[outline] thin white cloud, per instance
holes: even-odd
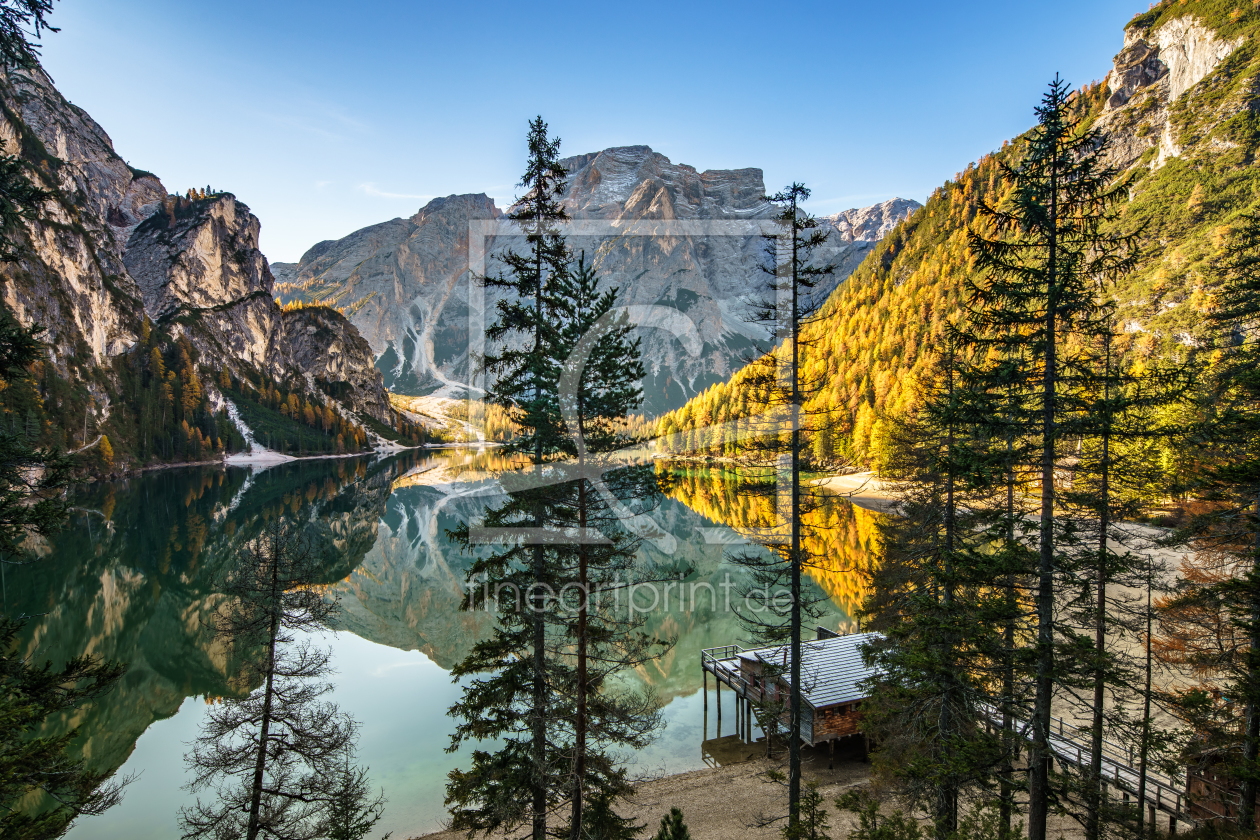
[[[427,200],[437,197],[433,195],[413,194],[400,193],[383,190],[377,187],[374,182],[363,182],[358,185],[359,189],[366,194],[370,196],[391,199]]]
[[[414,667],[423,664],[421,661],[414,659],[408,659],[410,660],[390,663],[378,666],[369,672],[371,676],[378,677],[383,676],[392,671],[402,668]]]
[[[348,141],[347,137],[338,132],[329,130],[313,123],[305,118],[275,113],[263,114],[263,119],[283,128],[310,133],[327,139],[339,141]]]
[[[321,190],[326,187],[332,184],[334,182],[330,180],[319,180],[314,183],[316,190]]]

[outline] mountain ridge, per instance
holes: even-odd
[[[761,169],[699,170],[639,145],[615,147],[562,159],[569,172],[561,201],[576,223],[570,244],[596,261],[606,285],[619,288],[619,303],[679,311],[694,325],[695,353],[659,329],[639,329],[649,373],[645,385],[645,409],[652,414],[668,408],[733,373],[761,333],[743,319],[744,295],[760,281],[764,242],[740,223],[768,222],[776,211],[768,201]],[[316,242],[297,263],[274,263],[281,300],[329,304],[344,312],[366,337],[391,388],[406,394],[466,395],[468,379],[469,225],[504,220],[504,212],[485,194],[462,194],[433,199],[412,216],[365,227],[339,240]],[[832,234],[822,256],[837,264],[836,284],[851,272],[873,243],[859,237],[884,232],[919,204],[895,198],[880,205],[839,213],[826,223]],[[494,254],[523,244],[522,237],[500,230],[483,243],[490,275],[499,269]],[[668,225],[698,223],[707,234]],[[498,292],[488,291],[487,306],[492,306]]]

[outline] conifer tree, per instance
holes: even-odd
[[[52,10],[52,0],[0,0],[0,65],[6,69],[19,68],[32,68],[38,66],[39,44],[37,40],[43,31],[56,32],[60,30],[48,24],[46,17]]]
[[[323,820],[319,827],[319,836],[328,840],[363,840],[371,831],[383,814],[385,800],[382,792],[374,797],[368,783],[368,768],[352,765],[352,751],[346,750],[343,754],[343,761],[329,787],[328,799]],[[387,834],[381,840],[386,840],[391,835]]]
[[[683,812],[676,807],[671,807],[669,815],[662,816],[659,829],[652,840],[691,840],[691,835],[685,823]]]
[[[1159,419],[1160,410],[1175,401],[1185,384],[1181,369],[1156,365],[1124,367],[1115,349],[1110,281],[1133,265],[1131,258],[1115,260],[1113,277],[1100,278],[1100,324],[1097,333],[1084,342],[1078,368],[1066,377],[1065,405],[1075,401],[1077,452],[1070,483],[1061,490],[1063,517],[1071,527],[1060,539],[1065,551],[1075,555],[1067,569],[1078,586],[1065,586],[1064,613],[1065,658],[1078,666],[1063,668],[1062,684],[1084,690],[1066,692],[1090,719],[1089,765],[1080,768],[1068,790],[1084,800],[1083,823],[1087,840],[1097,840],[1105,834],[1108,824],[1127,819],[1122,810],[1105,801],[1103,767],[1106,730],[1125,728],[1124,702],[1144,692],[1141,674],[1149,672],[1136,657],[1127,656],[1107,643],[1122,631],[1143,636],[1143,611],[1128,591],[1151,586],[1154,572],[1151,539],[1129,525],[1161,498],[1161,467],[1152,456],[1152,446],[1177,432]]]
[[[777,510],[776,524],[751,536],[770,552],[742,552],[732,558],[750,571],[750,590],[776,593],[786,588],[789,594],[785,607],[773,598],[762,613],[743,611],[739,616],[759,642],[787,646],[788,713],[788,825],[797,824],[801,789],[801,682],[802,630],[804,619],[818,616],[818,600],[805,597],[801,577],[811,560],[803,539],[802,518],[819,502],[800,474],[811,466],[808,437],[832,421],[828,415],[809,415],[804,406],[822,383],[804,376],[800,365],[804,327],[817,312],[824,298],[819,284],[834,272],[834,265],[818,265],[812,257],[827,237],[814,218],[799,206],[811,195],[803,184],[795,183],[765,200],[778,206],[779,235],[768,236],[767,285],[751,298],[750,321],[765,327],[769,341],[744,371],[750,388],[757,397],[758,416],[749,418],[749,433],[739,443],[740,459],[746,466],[762,468],[762,480],[749,482],[748,491],[773,501]]]
[[[29,559],[20,544],[29,533],[48,534],[58,529],[64,520],[66,507],[63,492],[69,483],[72,463],[62,453],[39,445],[42,428],[32,409],[28,409],[20,431],[0,430],[0,565],[24,562]],[[29,366],[44,356],[43,344],[39,340],[42,329],[22,327],[5,308],[0,307],[0,378],[9,383],[30,379]]]
[[[574,661],[573,685],[560,698],[571,708],[573,735],[571,780],[566,792],[571,804],[570,840],[598,836],[607,840],[637,835],[638,827],[610,812],[600,813],[598,834],[584,812],[586,801],[609,803],[631,791],[624,768],[619,767],[614,748],[643,748],[661,723],[657,703],[650,694],[635,694],[610,687],[614,675],[658,657],[669,647],[642,632],[643,617],[618,610],[610,595],[634,583],[636,552],[642,539],[627,530],[627,520],[655,506],[659,496],[654,464],[622,466],[611,459],[627,442],[621,427],[642,398],[639,339],[629,340],[630,324],[614,307],[617,289],[600,290],[598,276],[581,254],[573,271],[564,317],[563,344],[568,351],[559,382],[560,409],[571,438],[570,461],[565,465],[573,478],[562,486],[567,495],[558,509],[570,512],[558,525],[572,529],[577,538],[557,551],[558,577],[576,584],[577,602],[557,605],[564,614],[559,655],[571,654]]]
[[[1012,835],[1016,807],[1016,790],[1026,784],[1017,767],[1020,739],[1015,732],[1016,714],[1025,708],[1027,682],[1020,670],[1026,651],[1020,641],[1027,637],[1032,572],[1036,569],[1036,552],[1030,548],[1024,523],[1031,511],[1030,502],[1021,485],[1037,447],[1021,426],[1029,396],[1018,387],[1027,351],[1015,348],[1004,348],[1005,358],[970,361],[959,368],[959,388],[965,392],[973,462],[959,477],[968,487],[967,505],[975,546],[987,546],[987,557],[972,557],[973,581],[989,581],[993,595],[988,601],[988,620],[1002,635],[990,639],[991,646],[984,653],[994,706],[1000,713],[1000,756],[994,769],[998,793],[997,820],[1004,837]],[[951,329],[952,340],[965,345],[965,336]]]
[[[1199,440],[1204,441],[1204,460],[1209,463],[1202,495],[1212,509],[1190,525],[1196,551],[1176,594],[1162,608],[1161,625],[1176,641],[1177,658],[1232,702],[1214,701],[1210,693],[1196,689],[1183,695],[1179,714],[1193,725],[1198,743],[1192,752],[1216,752],[1225,759],[1221,767],[1241,785],[1237,822],[1245,831],[1256,828],[1256,798],[1260,788],[1260,214],[1246,214],[1227,241],[1224,255],[1217,262],[1216,305],[1209,315],[1216,332],[1216,358],[1209,373],[1210,383]]]
[[[1026,435],[1037,439],[1040,507],[1037,529],[1038,552],[1035,595],[1034,694],[1028,775],[1030,840],[1045,840],[1046,821],[1051,801],[1049,727],[1057,671],[1055,615],[1056,571],[1063,559],[1056,533],[1056,469],[1065,445],[1072,440],[1072,412],[1064,393],[1064,372],[1074,367],[1071,337],[1097,334],[1100,318],[1095,278],[1112,273],[1128,253],[1103,227],[1115,206],[1127,198],[1127,187],[1106,164],[1107,137],[1098,130],[1082,127],[1071,106],[1068,85],[1056,76],[1036,111],[1039,124],[1026,136],[1023,158],[1013,167],[1003,165],[1012,189],[1002,205],[981,204],[982,214],[995,228],[991,237],[972,230],[969,241],[982,275],[968,283],[968,341],[974,352],[1027,362],[1012,377],[1012,386],[1030,397],[1017,420]],[[1023,346],[1031,351],[1020,357]]]
[[[325,629],[336,608],[314,586],[321,582],[319,561],[308,545],[282,521],[274,521],[247,545],[222,587],[230,600],[216,618],[216,630],[248,664],[245,678],[262,684],[241,698],[228,698],[212,707],[186,761],[194,775],[187,788],[194,792],[212,790],[216,797],[210,802],[197,801],[179,812],[182,837],[216,839],[270,837],[312,837],[336,809],[345,805],[348,754],[353,751],[357,724],[324,698],[332,686],[319,680],[328,674],[331,652],[298,639],[298,635]]]
[[[497,304],[498,316],[486,336],[498,349],[485,359],[489,400],[505,409],[520,432],[506,450],[529,458],[531,470],[503,482],[509,498],[485,516],[483,526],[519,536],[489,557],[480,557],[470,565],[468,608],[496,607],[499,618],[493,637],[474,646],[468,657],[451,671],[454,678],[478,674],[450,713],[459,720],[451,749],[468,740],[502,739],[496,753],[474,752],[472,769],[452,771],[446,797],[454,827],[486,831],[530,822],[533,840],[543,840],[547,832],[547,813],[563,792],[566,776],[549,730],[554,720],[552,702],[557,686],[571,679],[569,666],[548,654],[550,606],[545,593],[558,591],[564,583],[555,576],[555,535],[547,529],[557,521],[557,491],[544,477],[545,462],[565,453],[570,442],[560,415],[558,388],[561,364],[566,355],[558,317],[570,296],[570,252],[557,225],[569,217],[560,202],[566,171],[559,163],[559,138],[549,138],[547,124],[540,117],[529,123],[527,168],[520,185],[526,190],[508,215],[525,233],[526,249],[500,254],[506,272],[484,279],[487,286],[508,292]],[[473,535],[466,524],[451,533],[454,540],[469,544]],[[516,597],[496,597],[505,590]]]
[[[9,840],[49,840],[63,835],[78,817],[98,815],[119,802],[126,780],[112,784],[104,774],[88,770],[82,759],[71,758],[71,747],[78,733],[76,728],[54,738],[43,734],[45,721],[58,715],[73,714],[113,688],[124,672],[124,667],[88,656],[76,658],[55,670],[50,663],[33,663],[16,652],[22,621],[0,616],[0,743],[0,835]],[[33,800],[43,806],[28,811]]]
[[[864,610],[869,628],[883,631],[883,638],[870,645],[865,656],[879,668],[863,724],[882,743],[877,762],[896,776],[906,797],[931,813],[935,838],[952,837],[960,826],[960,803],[967,794],[987,794],[993,770],[1003,761],[1003,739],[988,735],[988,708],[1000,704],[1005,682],[991,678],[1001,671],[1001,630],[1009,620],[1010,603],[1004,588],[993,585],[1006,569],[994,563],[983,513],[991,487],[987,481],[986,448],[989,440],[979,419],[990,411],[986,393],[967,390],[973,383],[948,336],[931,380],[922,383],[918,411],[894,424],[888,461],[880,477],[888,481],[896,500],[895,515],[880,522],[882,554]]]

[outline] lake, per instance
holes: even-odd
[[[189,800],[183,756],[210,701],[233,694],[229,678],[237,670],[207,622],[221,601],[216,585],[243,546],[267,522],[282,518],[300,527],[327,569],[327,596],[341,603],[338,631],[327,635],[337,669],[333,699],[362,723],[359,758],[389,800],[380,828],[402,838],[441,827],[446,773],[466,762],[471,747],[447,754],[452,725],[445,712],[461,693],[448,671],[491,627],[492,615],[460,611],[465,571],[473,557],[446,542],[446,530],[478,516],[496,497],[495,472],[503,463],[492,454],[451,450],[403,453],[399,456],[297,461],[262,469],[240,467],[168,469],[75,491],[69,526],[49,540],[32,543],[33,563],[4,570],[0,592],[6,614],[30,616],[21,639],[26,655],[56,663],[85,652],[127,664],[128,671],[114,691],[83,712],[49,723],[50,734],[79,726],[79,748],[94,768],[135,775],[122,804],[101,816],[80,821],[68,836],[74,840],[176,838],[176,811]],[[659,531],[640,548],[643,562],[691,568],[691,576],[654,599],[640,598],[649,632],[678,641],[670,652],[624,676],[629,684],[653,689],[664,705],[665,728],[655,743],[628,758],[639,773],[676,773],[705,766],[703,743],[717,734],[713,698],[706,718],[701,690],[700,649],[745,640],[736,612],[741,571],[727,556],[765,513],[740,492],[738,477],[718,469],[676,470],[667,495],[651,516]],[[849,625],[849,612],[862,594],[863,569],[873,540],[875,515],[837,499],[812,514],[826,543],[815,548],[828,565],[813,572],[808,585],[826,597],[826,613],[817,623],[833,628]],[[725,735],[733,732],[733,696],[725,691]]]

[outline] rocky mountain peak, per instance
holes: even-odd
[[[900,198],[894,198],[868,207],[849,209],[821,219],[835,229],[840,239],[845,242],[864,241],[878,241],[891,232],[894,228],[922,205],[916,201]]]
[[[561,163],[570,171],[563,201],[576,218],[599,219],[620,217],[679,219],[751,218],[768,211],[768,205],[763,200],[765,189],[762,170],[755,168],[698,171],[694,166],[672,163],[669,158],[645,145],[613,148],[565,159]]]
[[[504,215],[492,199],[484,193],[445,196],[432,199],[409,219],[414,225],[421,226],[428,220],[442,215],[475,219],[494,219]]]
[[[732,221],[769,219],[772,215],[761,169],[707,170],[676,162],[644,145],[615,147],[562,160],[569,173],[561,199],[574,220],[610,222],[608,233],[580,236],[570,244],[596,256],[603,283],[619,289],[621,303],[681,311],[695,328],[690,351],[668,332],[658,329],[641,330],[650,382],[645,382],[646,410],[655,411],[680,403],[703,388],[732,374],[755,336],[755,328],[745,323],[743,297],[763,276],[764,242],[756,233],[716,228],[713,235],[676,234],[663,227],[659,234],[617,234],[627,221]],[[328,303],[346,312],[376,353],[387,384],[403,393],[463,396],[469,372],[469,222],[501,218],[503,214],[486,195],[476,194],[436,198],[408,219],[397,219],[359,230],[335,242],[316,245],[296,264],[275,264],[281,299]],[[872,244],[918,204],[897,198],[876,207],[837,214],[834,235],[821,257],[837,264],[837,282],[855,267]],[[524,239],[505,231],[485,243],[489,273],[496,271],[495,253],[524,247]],[[492,308],[497,291],[486,291],[486,305]]]

